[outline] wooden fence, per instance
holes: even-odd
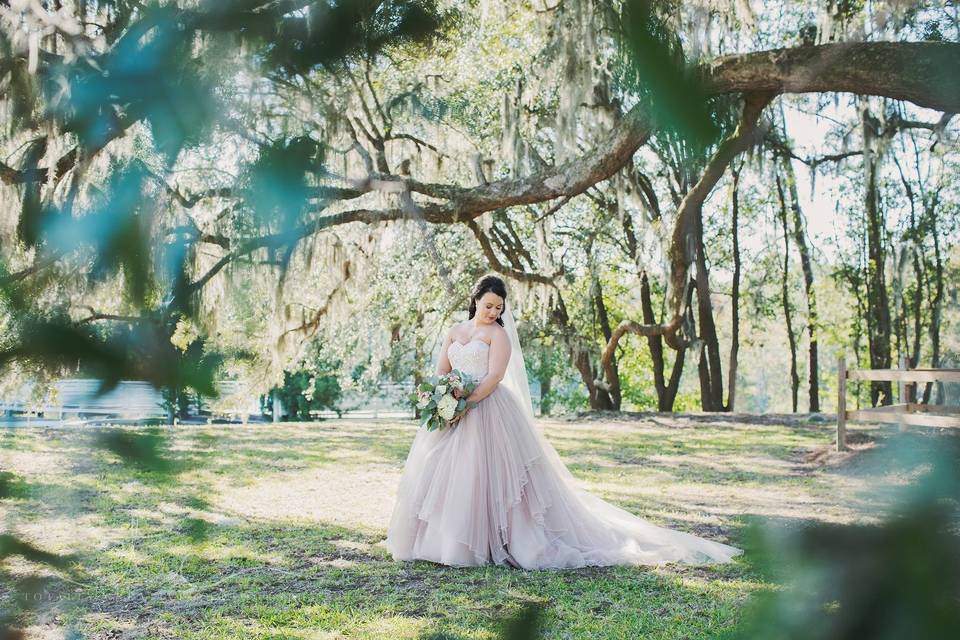
[[[960,407],[917,403],[917,383],[960,382],[960,369],[906,368],[902,360],[900,369],[864,370],[847,370],[845,356],[840,356],[838,371],[839,382],[838,389],[836,451],[846,450],[846,427],[848,421],[862,421],[892,423],[898,424],[902,430],[910,425],[937,427],[960,427]],[[887,381],[899,383],[898,404],[893,404],[854,410],[848,410],[846,406],[846,393],[848,381]]]

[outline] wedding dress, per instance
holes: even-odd
[[[402,473],[385,545],[395,560],[422,559],[453,566],[506,565],[526,569],[569,568],[588,566],[727,562],[743,551],[734,547],[650,523],[582,489],[535,424],[530,403],[502,382],[452,427],[429,432],[425,427],[418,428]],[[447,353],[451,366],[480,380],[487,372],[490,345],[475,338],[466,344],[451,341]],[[511,323],[508,330],[514,343],[516,334]],[[510,311],[505,305],[504,320]]]

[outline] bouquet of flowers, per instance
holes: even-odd
[[[419,385],[418,389],[410,394],[410,400],[421,413],[421,425],[432,431],[449,426],[457,419],[479,403],[464,399],[477,387],[478,382],[459,370],[455,369],[439,377],[433,376]]]

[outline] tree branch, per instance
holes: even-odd
[[[678,209],[669,254],[671,268],[669,306],[672,316],[667,325],[679,325],[684,309],[685,291],[689,270],[695,255],[694,231],[702,212],[702,205],[725,171],[729,163],[740,153],[756,142],[757,123],[761,113],[774,96],[770,91],[746,95],[741,118],[735,132],[721,143],[707,165],[698,181],[682,200]],[[675,336],[667,332],[664,337],[673,348],[677,348]]]
[[[132,323],[144,322],[145,318],[138,316],[133,316],[110,314],[98,312],[90,306],[86,305],[82,306],[90,312],[90,316],[79,320],[77,324],[83,324],[99,320],[105,320],[118,321]]]
[[[863,95],[873,95],[909,101],[917,105],[951,113],[960,112],[960,82],[957,77],[956,62],[960,57],[960,44],[943,42],[843,42],[780,49],[722,57],[704,65],[701,69],[709,94],[768,91],[775,93],[848,92]]]
[[[551,285],[554,285],[554,279],[563,274],[557,273],[552,276],[548,276],[536,273],[532,273],[508,267],[502,263],[496,254],[490,240],[482,230],[475,220],[471,219],[467,219],[465,223],[474,234],[480,244],[485,257],[493,270],[506,275],[519,281],[528,282],[534,282]]]

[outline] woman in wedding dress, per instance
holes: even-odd
[[[467,399],[479,402],[450,427],[437,430],[418,429],[403,470],[385,544],[395,560],[421,559],[452,566],[505,565],[526,569],[569,568],[588,566],[728,562],[742,550],[679,531],[656,526],[582,489],[536,426],[522,356],[503,280],[490,274],[479,280],[470,296],[469,320],[451,328],[443,342],[437,368],[438,375],[456,368],[482,381]]]

